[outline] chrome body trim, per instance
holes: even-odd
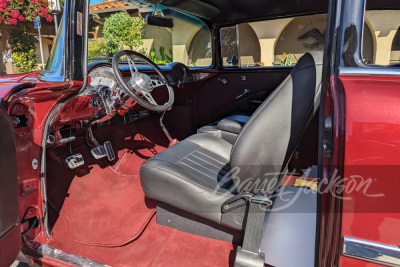
[[[339,68],[339,75],[369,75],[390,76],[400,76],[400,69],[398,68],[383,67],[379,68],[363,68],[359,67],[357,68]]]
[[[68,263],[79,267],[109,267],[109,265],[107,265],[79,256],[72,254],[67,253],[63,251],[56,249],[46,245],[42,245],[38,247],[38,252],[44,256],[48,257]]]
[[[400,249],[399,247],[382,244],[348,237],[343,237],[343,255],[349,257],[384,265],[391,266],[400,266]]]

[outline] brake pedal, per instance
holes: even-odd
[[[99,146],[97,147],[96,147],[92,149],[91,148],[91,153],[95,159],[100,159],[107,156],[104,146]]]
[[[73,155],[66,158],[66,160],[65,160],[67,164],[70,169],[74,169],[83,165],[84,165],[84,160],[82,154],[78,153],[78,154]]]
[[[113,161],[115,159],[115,155],[113,150],[112,145],[110,141],[107,141],[103,144],[105,145],[98,146],[92,149],[91,148],[91,153],[95,159],[98,159],[103,158],[107,156],[107,158],[109,161]]]

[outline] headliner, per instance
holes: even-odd
[[[211,24],[221,24],[244,21],[266,19],[270,18],[283,17],[291,15],[298,15],[320,13],[327,13],[329,0],[162,0],[161,4],[165,6],[200,18]],[[400,7],[400,1],[396,0],[368,0],[367,9],[396,9]],[[154,4],[161,2],[158,0],[146,0]]]

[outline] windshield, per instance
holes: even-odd
[[[201,21],[195,18],[173,10],[160,6],[157,9],[156,15],[174,19],[174,27],[171,29],[148,25],[146,24],[145,17],[153,12],[154,5],[141,1],[133,1],[91,0],[89,11],[89,33],[88,52],[89,62],[103,61],[111,62],[113,55],[120,50],[127,49],[136,51],[146,56],[158,65],[163,65],[173,62],[180,62],[189,66],[210,66],[212,63],[212,56],[211,35],[207,26]]]

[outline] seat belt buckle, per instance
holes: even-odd
[[[273,203],[267,196],[267,194],[265,190],[263,189],[259,189],[256,195],[255,195],[249,199],[249,202],[252,203],[265,206],[268,207],[272,205]]]

